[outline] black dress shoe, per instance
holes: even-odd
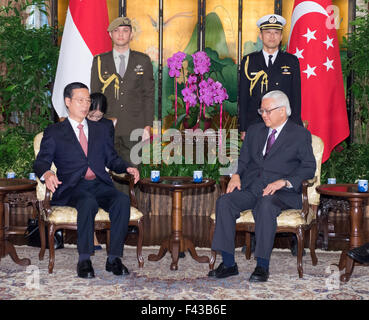
[[[115,258],[111,264],[109,261],[109,259],[107,259],[106,264],[106,271],[111,272],[113,272],[114,275],[129,275],[129,271],[128,270],[122,263],[120,258]]]
[[[92,266],[91,260],[84,260],[80,262],[78,262],[77,267],[77,271],[78,277],[85,278],[93,278],[95,277],[94,272],[94,270]]]
[[[348,251],[347,254],[349,257],[360,263],[364,264],[368,264],[369,262],[369,243],[368,243],[361,246]]]
[[[239,274],[237,265],[235,262],[235,265],[231,267],[225,267],[223,263],[224,262],[220,263],[217,269],[209,271],[208,276],[208,277],[225,278],[226,278],[230,276],[237,275]]]
[[[133,234],[137,234],[138,232],[138,227],[134,226],[130,226],[132,225],[128,226],[128,233]]]
[[[269,272],[263,268],[258,266],[257,266],[254,271],[251,275],[249,281],[252,282],[265,282],[267,281],[269,276]]]

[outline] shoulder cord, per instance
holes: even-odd
[[[98,58],[98,75],[100,82],[104,84],[104,85],[102,88],[102,93],[104,93],[105,89],[109,86],[111,82],[115,80],[115,85],[114,83],[115,91],[115,97],[118,101],[119,95],[119,80],[117,75],[116,74],[112,74],[107,80],[104,80],[101,75],[101,59],[99,55]]]
[[[259,79],[262,77],[261,82],[261,93],[263,93],[263,88],[265,85],[265,91],[269,90],[268,89],[268,75],[263,70],[259,71],[252,79],[248,74],[248,72],[249,56],[247,56],[245,66],[245,74],[248,80],[251,82],[250,87],[250,94],[252,97],[252,91]]]

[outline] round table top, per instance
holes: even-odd
[[[359,192],[358,189],[358,185],[356,184],[322,184],[324,185],[317,186],[316,189],[318,193],[326,195],[336,196],[350,198],[368,198],[369,196],[369,192]]]
[[[167,189],[187,189],[202,188],[214,185],[216,181],[210,178],[203,178],[203,181],[199,183],[193,181],[193,177],[160,177],[159,182],[152,182],[150,178],[144,178],[139,181],[142,185],[160,188]]]
[[[1,178],[0,181],[0,192],[24,191],[36,189],[35,188],[38,182],[32,180],[26,179],[21,179],[15,178],[9,179]]]

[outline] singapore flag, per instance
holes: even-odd
[[[311,1],[295,0],[291,21],[291,29],[287,51],[293,54],[299,59],[301,76],[301,114],[302,120],[308,120],[308,129],[311,133],[320,137],[324,142],[323,162],[328,159],[333,148],[349,136],[349,128],[339,50],[339,46],[334,18],[331,14],[333,9],[331,0],[321,0]]]
[[[63,91],[65,86],[72,82],[81,82],[85,84],[89,87],[90,83],[90,76],[93,56],[111,50],[112,48],[111,40],[107,30],[109,23],[106,0],[70,0],[65,23],[61,44],[59,57],[53,91],[52,100],[54,108],[60,118],[68,116],[63,97]]]

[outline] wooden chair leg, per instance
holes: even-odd
[[[48,231],[49,249],[49,261],[48,272],[51,273],[53,272],[54,265],[55,261],[55,257],[54,240],[54,236],[56,229],[54,224],[49,224],[48,227]]]
[[[211,250],[211,255],[209,265],[209,269],[212,270],[214,269],[214,265],[216,260],[216,255],[217,255],[216,251]],[[215,224],[214,220],[212,220],[209,234],[209,238],[210,248],[211,246],[211,245],[215,229]]]
[[[246,247],[245,256],[247,260],[250,260],[251,256],[251,234],[250,232],[246,232],[246,236],[245,234],[246,240]]]
[[[211,256],[209,264],[209,269],[212,270],[214,269],[214,267],[216,260],[217,252],[213,250],[211,250]]]
[[[313,223],[310,230],[310,241],[309,246],[312,263],[313,266],[317,265],[318,260],[315,252],[317,237],[317,226],[316,222],[313,222]]]
[[[143,268],[144,264],[144,259],[142,254],[143,238],[144,229],[143,226],[143,218],[141,218],[138,222],[138,234],[137,247],[136,251],[137,253],[137,257],[139,268]]]
[[[296,234],[298,243],[297,262],[297,266],[299,277],[299,278],[303,278],[303,270],[302,261],[304,246],[304,232],[301,227],[297,230]]]
[[[38,223],[40,236],[40,238],[41,246],[39,254],[39,260],[43,260],[44,259],[44,255],[46,250],[46,242],[45,227],[45,223],[39,215]]]

